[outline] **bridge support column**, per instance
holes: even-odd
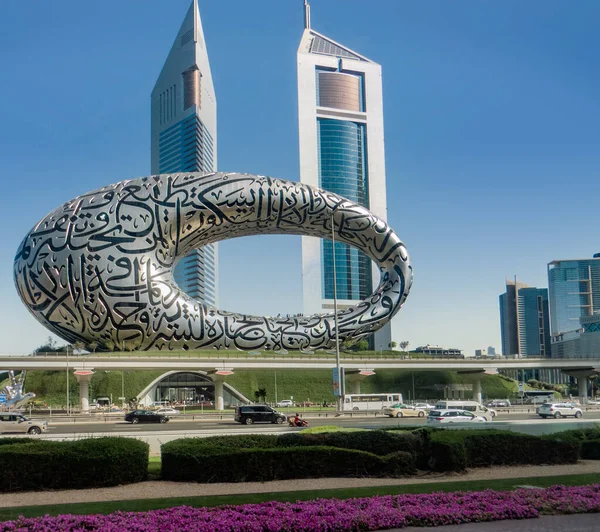
[[[588,397],[588,381],[589,377],[599,372],[594,369],[574,370],[570,370],[564,369],[562,372],[568,375],[577,379],[579,400],[582,405],[587,403]]]
[[[361,394],[361,382],[369,376],[376,374],[373,370],[367,369],[363,370],[345,370],[345,377],[347,382],[349,386],[349,393],[354,394]]]
[[[482,404],[482,392],[481,381],[481,377],[478,376],[475,380],[474,382],[473,399],[478,402]]]
[[[224,392],[224,383],[225,377],[234,374],[233,370],[230,368],[215,368],[215,370],[208,372],[213,380],[215,388],[215,410],[220,411],[224,410],[224,400],[223,396]]]
[[[221,412],[224,408],[224,402],[223,393],[224,385],[223,387],[224,381],[224,377],[214,376],[213,380],[215,387],[215,409]]]
[[[80,409],[81,413],[89,413],[89,384],[92,376],[94,372],[91,370],[75,370],[74,373],[76,377],[77,381],[79,385]]]
[[[581,404],[587,403],[588,393],[588,376],[583,377],[577,377],[578,387],[578,396],[579,394]]]
[[[457,371],[461,374],[466,374],[473,375],[474,377],[472,388],[473,390],[473,395],[472,399],[477,402],[482,403],[482,385],[481,380],[485,374],[498,374],[496,369],[484,369],[480,370],[467,370]]]

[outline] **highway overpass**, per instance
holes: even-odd
[[[191,351],[189,354],[168,356],[158,355],[71,355],[67,356],[63,353],[38,355],[0,355],[0,370],[64,370],[68,364],[73,369],[120,370],[196,370],[211,371],[227,368],[233,370],[289,369],[330,369],[336,366],[335,355],[312,355],[294,354],[280,355],[272,354],[255,356],[242,352],[238,355],[227,353],[222,356],[195,356]],[[340,364],[348,370],[379,369],[482,371],[493,373],[500,370],[550,368],[574,372],[586,370],[600,370],[600,359],[583,359],[530,358],[510,359],[505,358],[487,359],[455,359],[451,358],[439,359],[423,359],[382,356],[367,357],[349,356],[342,354]]]

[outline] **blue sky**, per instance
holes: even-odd
[[[600,2],[590,1],[512,0],[495,1],[311,0],[313,28],[379,63],[383,66],[388,219],[411,253],[416,277],[410,297],[393,322],[394,339],[410,341],[411,348],[427,343],[463,348],[467,354],[490,345],[500,348],[498,295],[504,291],[505,278],[515,276],[531,286],[547,287],[546,263],[556,259],[589,257],[600,251],[595,220],[600,189],[600,34],[597,30]],[[0,3],[0,164],[4,193],[0,195],[1,226],[0,295],[3,353],[26,353],[41,344],[50,334],[27,312],[17,296],[12,279],[12,261],[20,240],[40,218],[68,199],[101,186],[150,173],[150,93],[191,0],[57,0],[52,2],[5,0]],[[296,52],[303,27],[302,0],[199,1],[218,103],[219,169],[299,179],[296,94]],[[263,236],[226,241],[220,244],[220,307],[229,310],[272,315],[302,311],[300,237]]]

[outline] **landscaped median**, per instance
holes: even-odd
[[[235,435],[204,438],[184,438],[164,444],[161,449],[160,479],[181,482],[220,483],[337,477],[409,477],[419,471],[460,472],[469,468],[516,465],[548,465],[576,463],[579,458],[600,459],[600,429],[574,430],[547,436],[534,436],[495,430],[452,430],[420,428],[412,430],[369,430],[346,432],[305,432],[274,435]],[[120,485],[146,480],[149,466],[148,445],[135,439],[115,437],[59,442],[18,438],[0,439],[0,492],[58,489],[76,489]],[[152,463],[155,475],[157,464]]]
[[[0,524],[0,532],[14,532],[21,531],[38,532],[51,530],[57,532],[86,530],[92,531],[124,530],[173,532],[185,530],[191,532],[232,532],[259,531],[280,532],[367,531],[414,526],[433,526],[512,519],[534,518],[542,515],[600,512],[600,485],[574,487],[556,486],[544,489],[519,489],[512,491],[498,491],[438,493],[411,495],[382,496],[341,500],[337,499],[321,499],[291,503],[275,502],[206,508],[179,507],[145,512],[118,512],[107,515],[64,515],[17,519]]]

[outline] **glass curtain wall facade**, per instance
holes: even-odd
[[[152,115],[151,119],[152,125],[152,173],[214,172],[217,166],[216,123],[216,100],[197,2],[193,0],[153,90],[151,99]],[[193,251],[178,262],[174,270],[174,281],[190,296],[209,305],[217,305],[217,283],[218,249],[215,243]]]
[[[310,8],[305,2],[305,28],[297,54],[300,174],[301,182],[339,194],[367,208],[383,220],[387,218],[381,66],[343,45],[317,32],[310,27]],[[334,289],[333,260],[335,256],[337,299],[338,309],[349,308],[372,293],[379,280],[379,272],[370,259],[352,247],[336,242],[335,249],[331,241],[302,236],[302,263],[304,314],[330,313],[334,307]],[[371,337],[371,349],[388,350],[391,340],[391,327],[389,323]]]
[[[594,258],[577,260],[557,260],[548,264],[549,299],[550,303],[551,329],[553,336],[572,331],[577,330],[581,327],[580,319],[600,311],[600,258],[595,256]]]
[[[319,152],[319,187],[341,195],[361,205],[368,207],[368,184],[365,148],[365,124],[322,118],[317,118],[317,125]],[[368,296],[372,289],[372,273],[371,260],[355,248],[336,242],[335,249],[337,284],[337,298],[349,300],[360,300]],[[334,295],[332,242],[323,240],[322,245],[322,282],[324,299],[333,299]]]
[[[537,356],[550,356],[550,339],[548,295],[548,290],[530,287],[515,280],[506,282],[506,292],[499,296],[501,323],[502,351],[504,355]]]

